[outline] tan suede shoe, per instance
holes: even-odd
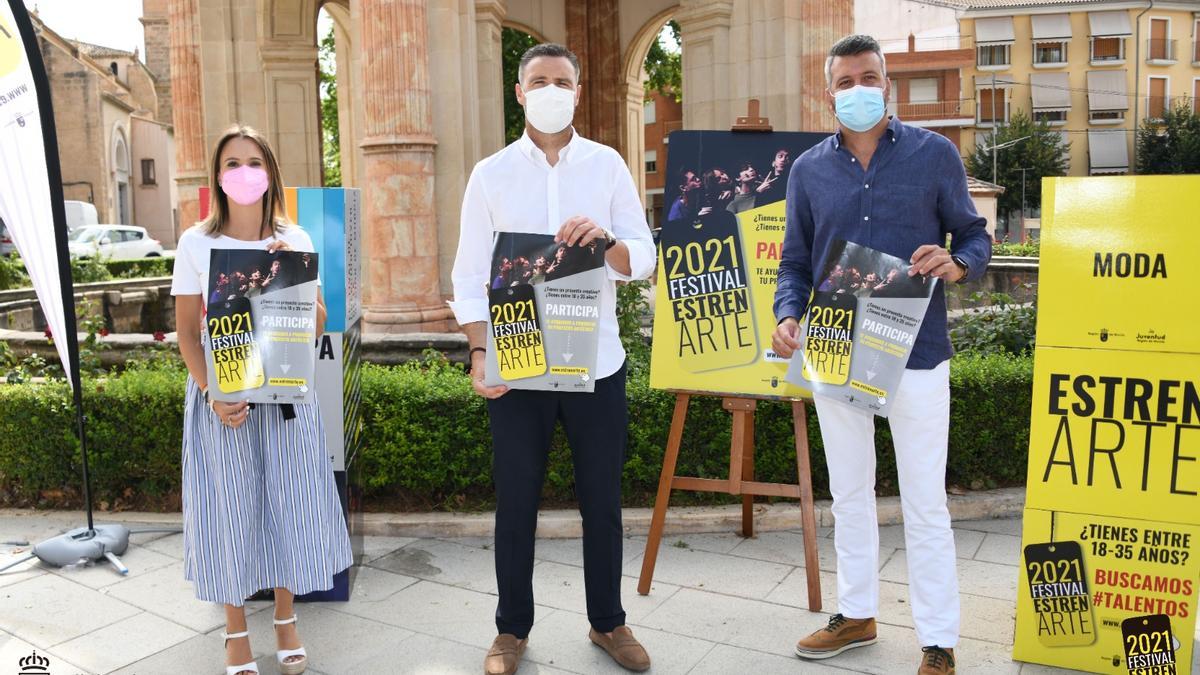
[[[633,635],[631,630],[626,626],[619,626],[609,635],[591,629],[589,635],[591,641],[605,650],[619,665],[628,670],[640,672],[648,670],[651,665],[650,657],[642,646]]]
[[[922,662],[917,675],[955,675],[955,669],[954,648],[943,649],[937,646],[922,647],[923,657]]]
[[[500,634],[495,639],[485,659],[484,675],[511,675],[516,673],[528,640],[524,639],[518,640],[513,634]]]
[[[795,650],[797,656],[808,659],[824,659],[833,657],[849,649],[871,645],[876,642],[876,623],[874,618],[864,619],[849,619],[840,614],[835,614],[830,619],[827,626],[814,632],[797,643]]]

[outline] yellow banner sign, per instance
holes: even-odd
[[[1014,658],[1098,673],[1189,673],[1191,665],[1200,564],[1194,554],[1200,534],[1200,340],[1193,329],[1200,303],[1184,272],[1200,248],[1194,220],[1200,206],[1200,176],[1156,176],[1049,180],[1045,183],[1033,400]]]

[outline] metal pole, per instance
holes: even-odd
[[[1149,0],[1147,7],[1140,12],[1135,18],[1135,67],[1133,96],[1134,100],[1133,129],[1133,158],[1130,169],[1131,174],[1137,174],[1137,138],[1139,107],[1140,52],[1140,23],[1142,16],[1153,8],[1155,0]]]
[[[1026,172],[1029,168],[1021,168],[1022,176],[1022,190],[1021,213],[1020,225],[1021,227],[1021,241],[1024,241],[1024,225],[1026,214]]]
[[[997,153],[996,149],[997,141],[996,98],[996,77],[994,72],[991,77],[992,81],[991,112],[992,132],[992,146],[993,164],[992,182],[998,184],[997,175]]]

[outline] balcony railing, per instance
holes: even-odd
[[[949,100],[947,101],[900,103],[895,106],[895,112],[901,119],[906,121],[939,120],[965,117],[964,111],[964,102],[960,100]]]
[[[1172,39],[1148,39],[1146,49],[1146,57],[1148,61],[1175,61],[1175,46],[1176,40]]]

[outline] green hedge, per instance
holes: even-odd
[[[474,508],[487,506],[490,499],[490,441],[484,401],[472,393],[466,373],[446,362],[425,362],[396,367],[365,366],[363,376],[364,445],[357,464],[370,504],[404,508]],[[95,498],[114,508],[171,508],[178,503],[183,387],[179,371],[135,370],[86,387],[88,433]],[[1025,474],[1032,371],[1030,358],[995,355],[958,355],[951,364],[952,401],[948,480],[964,487],[991,487],[1022,482]],[[0,501],[18,505],[78,505],[79,451],[73,435],[69,391],[63,384],[0,386]],[[625,500],[628,505],[649,505],[653,502],[675,396],[649,388],[644,372],[635,372],[629,380],[630,439],[625,475]],[[680,474],[723,478],[728,469],[729,417],[715,397],[692,400],[678,469]],[[787,483],[796,480],[789,403],[765,402],[757,409],[757,479]],[[548,462],[545,496],[548,503],[570,503],[573,481],[570,457],[560,431]],[[880,494],[896,492],[895,468],[887,422],[877,424]],[[818,495],[827,494],[827,475],[815,414],[809,407],[814,485]],[[677,493],[672,499],[678,503],[723,501],[729,497]]]

